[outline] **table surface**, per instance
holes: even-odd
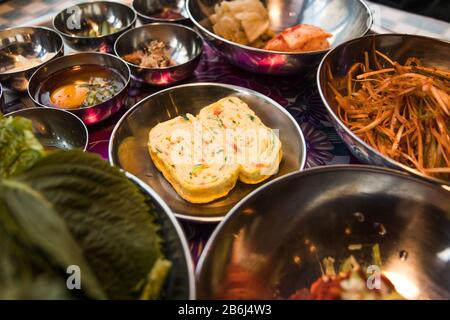
[[[217,82],[237,85],[253,89],[262,93],[275,100],[287,109],[299,123],[305,137],[307,145],[307,167],[343,163],[353,163],[357,162],[352,156],[329,122],[325,109],[318,94],[314,74],[293,77],[271,78],[257,75],[243,71],[232,66],[222,59],[219,53],[205,44],[204,53],[200,63],[193,77],[185,82]],[[450,39],[450,25],[444,22],[429,18],[403,12],[384,6],[368,3],[374,12],[375,22],[373,31],[380,33],[392,32],[428,35],[443,39]],[[16,0],[0,5],[0,27],[11,26],[13,21],[17,25],[30,25],[47,24],[58,10],[80,1],[67,0],[63,1],[51,0],[28,1]],[[158,89],[145,87],[138,83],[132,83],[125,107],[120,113],[100,124],[89,128],[90,138],[88,150],[99,154],[106,159],[110,135],[117,121],[126,110],[140,100]],[[189,241],[193,258],[196,261],[211,233],[218,224],[200,224],[181,221],[186,236]],[[7,93],[6,100],[7,112],[31,106],[30,101],[23,96]]]

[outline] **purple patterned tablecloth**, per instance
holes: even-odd
[[[239,69],[231,65],[222,59],[219,52],[205,44],[203,56],[194,76],[186,82],[217,82],[231,84],[249,88],[266,95],[278,102],[290,112],[298,122],[304,134],[307,145],[307,167],[331,164],[357,162],[351,155],[328,121],[326,111],[317,92],[315,73],[303,74],[293,77],[273,77],[253,74]],[[143,98],[159,90],[158,89],[144,86],[139,83],[132,83],[126,105],[120,113],[102,123],[88,128],[90,133],[88,150],[100,154],[104,159],[108,159],[108,146],[111,133],[115,125],[126,110]],[[217,224],[201,224],[182,221],[183,228],[191,246],[191,252],[195,263],[207,240]],[[22,96],[10,96],[7,100],[7,111],[31,106],[29,99]]]

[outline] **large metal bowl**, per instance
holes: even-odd
[[[327,166],[291,174],[266,184],[252,193],[235,206],[217,228],[206,245],[197,267],[198,299],[211,299],[231,296],[233,292],[252,299],[287,298],[298,289],[307,288],[321,276],[320,262],[326,257],[333,257],[338,265],[352,254],[360,264],[372,265],[372,245],[379,243],[382,261],[381,271],[393,283],[398,292],[408,299],[450,299],[450,192],[439,186],[397,171],[369,166]],[[362,249],[358,251],[349,251],[351,244],[362,244]]]
[[[279,136],[283,146],[283,159],[275,178],[294,171],[302,170],[305,164],[306,150],[306,144],[299,126],[288,112],[276,102],[269,98],[252,90],[231,85],[208,83],[196,83],[183,85],[164,90],[148,97],[138,103],[127,112],[118,123],[114,129],[109,143],[109,158],[111,163],[137,176],[155,190],[168,204],[177,216],[185,219],[197,221],[219,221],[239,201],[258,186],[245,184],[238,182],[233,190],[225,197],[206,204],[193,204],[181,198],[154,165],[148,152],[148,136],[150,129],[159,123],[187,113],[195,115],[204,107],[222,98],[229,96],[236,96],[248,103],[248,104],[268,127],[279,130]]]
[[[67,44],[73,49],[77,51],[89,51],[112,52],[114,43],[118,36],[135,26],[137,18],[136,13],[132,8],[122,3],[107,1],[95,1],[82,3],[66,8],[57,14],[53,21],[53,26],[62,36]],[[84,36],[80,32],[86,32],[93,28],[100,27],[103,23],[107,23],[108,25],[117,29],[117,31],[104,35],[93,37]]]
[[[129,66],[134,80],[156,86],[167,86],[185,79],[192,75],[200,60],[202,52],[203,43],[201,38],[197,32],[192,29],[182,25],[166,23],[149,24],[127,31],[118,38],[114,46],[114,50],[116,55],[122,58]],[[176,65],[162,68],[155,68],[143,67],[131,63],[123,59],[124,55],[140,50],[152,40],[158,40],[164,42],[165,45]]]
[[[193,300],[196,296],[196,291],[194,269],[188,245],[182,229],[180,225],[168,206],[158,195],[157,193],[146,184],[130,173],[126,173],[127,177],[140,187],[143,193],[145,193],[150,201],[154,206],[157,217],[157,222],[161,227],[160,231],[162,235],[163,243],[163,249],[166,256],[173,264],[164,289],[164,298],[170,300]]]
[[[136,12],[139,20],[143,25],[150,23],[159,22],[164,22],[177,23],[188,24],[190,21],[186,9],[185,4],[185,0],[133,0],[132,5],[133,8]],[[165,8],[169,8],[176,11],[180,13],[183,17],[177,18],[165,18],[157,17],[153,14]]]
[[[80,118],[69,112],[60,109],[46,108],[28,108],[9,113],[7,116],[20,116],[31,120],[33,124],[34,133],[36,137],[46,149],[81,149],[85,151],[88,145],[88,130]]]
[[[450,69],[450,62],[447,55],[450,51],[450,43],[436,39],[420,36],[412,35],[390,34],[384,34],[382,35],[370,35],[344,43],[329,52],[323,60],[318,70],[317,77],[317,83],[321,97],[330,116],[330,119],[339,135],[355,157],[364,163],[404,170],[425,177],[419,172],[384,155],[363,141],[344,124],[339,118],[335,112],[338,106],[333,93],[328,85],[328,71],[334,78],[343,77],[347,74],[350,67],[357,61],[364,61],[364,52],[369,52],[369,57],[373,52],[374,48],[386,54],[392,59],[401,63],[404,63],[408,57],[416,57],[420,59],[424,65],[439,67],[448,70]],[[449,182],[427,176],[426,178],[442,184],[450,184]]]
[[[288,1],[282,0],[262,0],[269,13],[270,26],[276,32],[280,32],[286,28],[302,23],[310,24],[321,27],[334,35],[330,41],[333,47],[345,41],[359,37],[367,33],[372,25],[372,17],[371,12],[367,5],[361,0],[292,0]],[[187,0],[187,8],[190,18],[203,34],[205,39],[214,46],[232,63],[237,66],[252,72],[275,75],[295,74],[301,72],[306,73],[317,66],[327,50],[311,52],[295,53],[284,53],[260,49],[238,44],[220,37],[213,32],[209,16],[214,13],[214,6],[223,0]]]
[[[36,66],[19,71],[12,72],[4,71],[0,71],[0,81],[4,87],[20,92],[26,92],[29,79],[34,72],[41,66],[47,62],[52,60],[64,54],[64,45],[61,36],[56,32],[48,28],[42,27],[19,27],[0,31],[0,67],[11,65],[17,55],[21,55],[25,57],[35,58],[42,57],[46,54],[54,54],[50,59]]]
[[[84,123],[89,125],[98,123],[106,119],[120,110],[124,103],[130,83],[130,70],[126,63],[119,58],[111,54],[94,52],[87,53],[78,53],[61,57],[52,61],[39,69],[33,74],[29,81],[28,94],[36,106],[41,107],[49,107],[41,103],[38,96],[40,84],[45,80],[50,77],[56,72],[73,66],[90,65],[99,65],[111,68],[118,72],[122,77],[124,81],[124,85],[123,89],[110,99],[104,102],[91,107],[74,109],[68,109],[68,111],[73,113],[82,119]]]

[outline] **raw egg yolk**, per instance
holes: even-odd
[[[74,84],[69,84],[58,88],[53,91],[50,97],[51,102],[56,106],[60,108],[69,109],[79,108],[83,103],[88,93],[88,89]]]

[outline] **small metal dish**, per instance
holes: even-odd
[[[170,209],[157,193],[146,184],[130,173],[126,173],[126,176],[138,186],[154,206],[157,218],[156,221],[160,226],[160,231],[163,241],[163,249],[166,256],[172,263],[172,267],[169,273],[164,289],[164,298],[168,300],[194,300],[196,296],[196,289],[194,269],[189,247],[181,226]]]
[[[372,15],[368,6],[361,0],[261,0],[269,12],[270,27],[274,32],[278,33],[289,27],[302,23],[314,25],[322,28],[333,35],[330,41],[332,47],[348,40],[362,36],[370,30],[372,23]],[[211,22],[209,18],[214,12],[214,7],[224,0],[186,0],[189,17],[201,32],[205,40],[214,46],[227,59],[236,66],[251,72],[274,75],[289,75],[314,71],[324,55],[328,50],[295,53],[273,51],[261,49],[239,44],[225,39],[217,35],[213,31]]]
[[[203,43],[201,38],[197,32],[190,28],[182,25],[165,23],[153,23],[130,30],[121,35],[117,40],[114,47],[115,54],[123,59],[129,66],[134,80],[156,86],[167,86],[183,80],[192,75],[200,60],[202,52]],[[152,40],[158,40],[164,42],[175,64],[174,66],[159,68],[142,67],[131,63],[122,58],[126,55],[141,49]]]
[[[372,265],[372,245],[379,244],[382,263],[381,272],[392,282],[398,292],[408,299],[450,299],[450,276],[448,271],[450,266],[450,192],[434,184],[394,170],[367,166],[347,166],[320,167],[288,175],[268,183],[256,190],[236,205],[215,230],[204,249],[197,266],[197,277],[198,299],[215,299],[236,297],[236,292],[248,299],[286,299],[297,290],[307,288],[322,275],[320,264],[326,256],[334,258],[336,267],[352,254],[362,266]],[[349,246],[359,244],[361,248],[355,250]]]
[[[118,2],[102,1],[95,1],[93,2],[87,2],[74,5],[63,10],[56,15],[53,21],[53,26],[62,36],[68,46],[77,51],[89,51],[112,52],[114,43],[118,36],[124,32],[134,27],[137,19],[135,11],[127,5]],[[114,32],[97,36],[86,36],[85,33],[94,30],[102,29],[104,25],[108,28],[114,28]]]
[[[450,43],[448,42],[422,36],[401,34],[383,34],[381,35],[371,35],[356,39],[342,44],[329,52],[323,60],[319,67],[317,74],[317,84],[321,98],[330,116],[330,120],[337,132],[354,156],[358,158],[363,163],[380,166],[384,166],[396,169],[407,171],[437,183],[450,185],[450,182],[432,177],[426,176],[415,170],[386,156],[362,140],[345,125],[340,119],[336,113],[337,105],[334,94],[328,85],[328,71],[335,78],[342,77],[346,75],[350,67],[357,61],[364,61],[364,52],[368,52],[370,57],[373,53],[374,48],[386,54],[395,61],[404,62],[410,57],[415,57],[421,60],[424,65],[440,67],[447,70],[450,70],[450,63],[448,57],[450,50]]]
[[[139,21],[144,25],[149,23],[160,22],[166,22],[186,24],[190,22],[186,9],[185,4],[186,0],[133,0],[132,5],[133,9],[136,11]],[[165,9],[171,9],[183,16],[182,17],[174,18],[170,18],[159,17],[155,15],[159,13]]]
[[[88,130],[80,118],[69,112],[64,110],[51,108],[29,108],[11,112],[5,116],[20,116],[31,120],[33,124],[34,133],[36,137],[47,150],[58,149],[81,149],[86,152],[88,144]]]
[[[214,83],[194,83],[174,87],[160,91],[139,102],[126,113],[117,124],[112,133],[109,146],[109,157],[111,164],[118,166],[140,178],[158,193],[178,217],[189,220],[204,222],[220,221],[231,208],[244,197],[258,186],[238,182],[234,188],[227,196],[206,204],[193,204],[181,198],[155,166],[152,161],[148,152],[148,136],[150,129],[159,123],[187,113],[195,115],[204,107],[222,98],[229,96],[236,96],[247,102],[249,106],[268,127],[279,130],[279,136],[283,146],[283,159],[279,167],[278,173],[273,177],[278,177],[294,171],[298,171],[304,168],[306,156],[306,144],[302,133],[298,125],[291,115],[281,106],[271,99],[259,93],[249,89],[230,85]],[[269,179],[259,185],[267,183]]]
[[[29,96],[37,107],[50,107],[43,104],[39,101],[39,92],[40,84],[45,80],[50,77],[56,72],[73,66],[92,65],[99,65],[108,67],[118,72],[124,80],[124,87],[114,96],[105,102],[86,108],[68,109],[66,110],[73,113],[82,119],[84,123],[89,125],[98,123],[106,119],[120,110],[124,103],[124,99],[126,98],[130,82],[130,70],[125,62],[111,54],[95,52],[78,53],[61,57],[52,61],[36,71],[30,79],[28,89]]]
[[[34,72],[42,65],[64,54],[64,45],[61,36],[55,31],[45,27],[19,27],[0,31],[0,81],[5,87],[18,92],[26,92],[29,79]],[[9,71],[5,68],[11,69],[16,61],[18,55],[28,58],[42,58],[50,54],[48,59],[33,67],[17,71]]]

